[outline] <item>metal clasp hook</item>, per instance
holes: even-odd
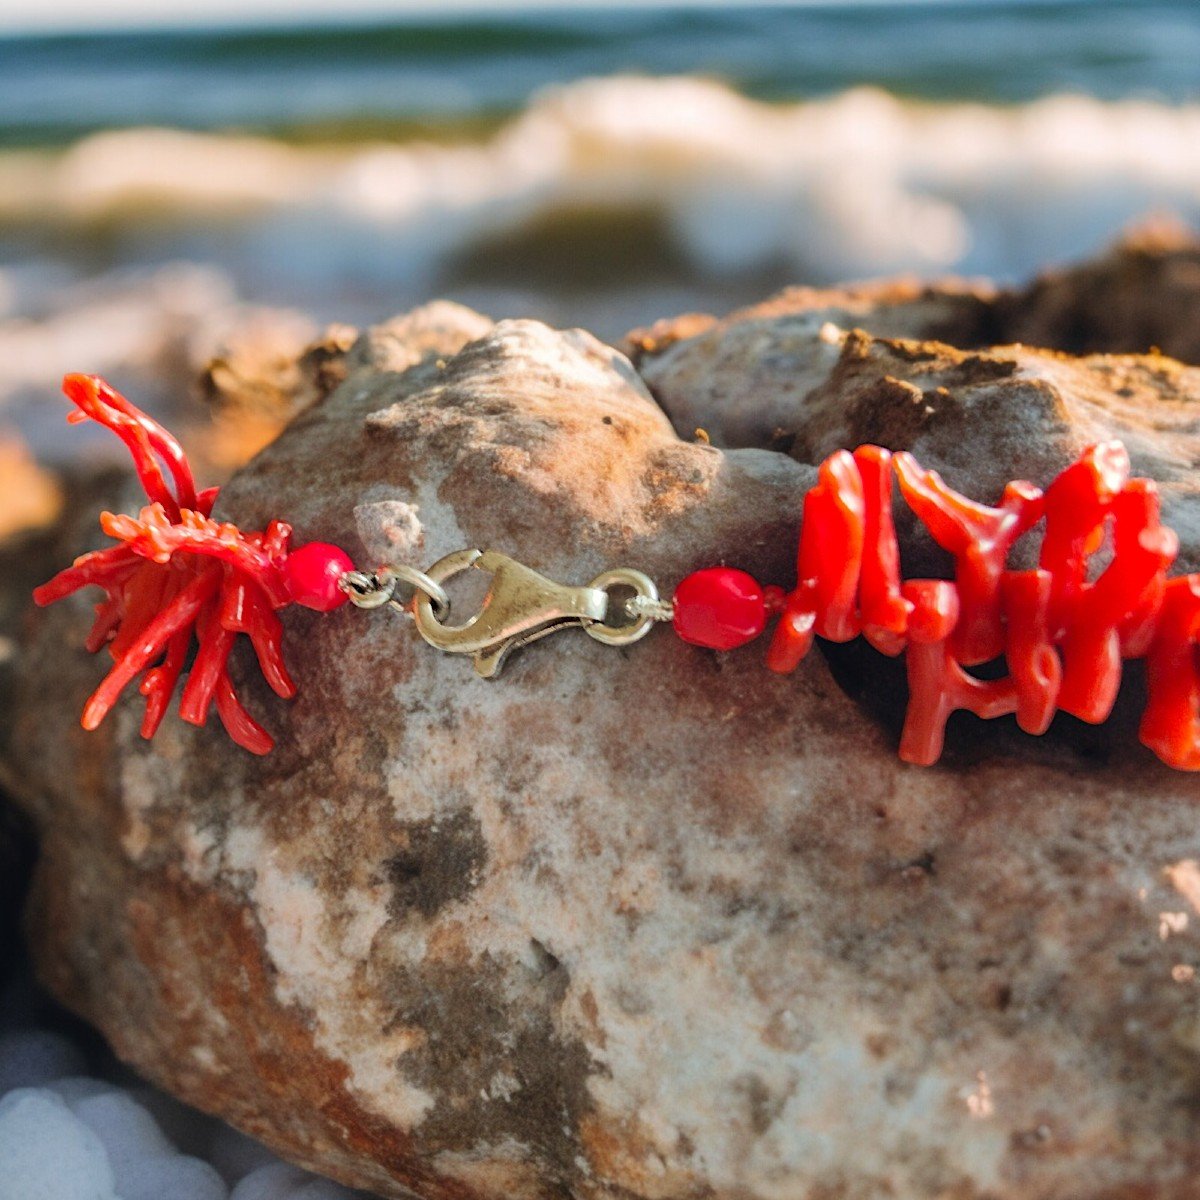
[[[610,644],[627,644],[645,635],[654,620],[667,619],[654,583],[642,573],[624,568],[603,573],[586,586],[561,585],[500,552],[465,549],[445,556],[424,573],[438,585],[472,567],[491,574],[491,582],[478,613],[462,624],[452,625],[438,620],[432,598],[418,590],[412,609],[418,631],[428,643],[446,652],[471,654],[477,674],[488,679],[497,675],[511,651],[565,627],[581,626],[595,638]],[[611,613],[610,589],[618,587],[632,590],[639,606],[625,605]],[[619,619],[610,625],[611,615]]]

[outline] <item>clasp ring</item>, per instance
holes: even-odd
[[[586,586],[561,585],[498,551],[467,549],[451,553],[428,568],[425,575],[439,587],[455,575],[474,568],[492,575],[479,611],[462,624],[443,623],[427,589],[418,590],[411,607],[418,631],[428,643],[445,652],[471,654],[477,674],[488,679],[497,676],[510,652],[565,627],[582,626],[593,638],[612,645],[625,645],[644,637],[653,621],[668,619],[654,583],[641,572],[620,568],[602,573]],[[611,604],[610,589],[630,588],[641,606]]]
[[[395,592],[398,583],[405,583],[414,590],[414,596],[423,595],[428,599],[435,614],[444,618],[450,614],[450,601],[444,589],[426,573],[408,565],[399,564],[381,568],[375,572],[347,571],[340,577],[339,586],[357,608],[370,610],[387,604],[411,616],[412,600],[404,601],[397,598]]]

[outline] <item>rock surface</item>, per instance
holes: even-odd
[[[522,651],[498,682],[476,680],[466,660],[437,654],[386,613],[287,614],[288,648],[301,693],[289,706],[247,685],[280,746],[264,760],[170,717],[153,745],[140,743],[133,703],[91,735],[74,718],[102,668],[77,650],[90,617],[86,598],[37,617],[20,658],[5,753],[40,830],[41,852],[28,917],[42,978],[144,1074],[318,1170],[387,1195],[443,1200],[680,1199],[1127,1200],[1195,1197],[1200,1158],[1200,845],[1197,778],[1165,769],[1136,743],[1137,678],[1103,731],[1058,723],[1045,739],[1028,739],[1004,723],[956,722],[943,766],[925,771],[899,763],[881,661],[814,653],[791,678],[768,674],[758,645],[721,657],[659,634],[619,652],[572,632]],[[626,359],[586,335],[432,306],[364,336],[327,375],[332,387],[225,489],[221,513],[251,527],[285,513],[299,534],[423,564],[464,545],[494,546],[567,581],[619,563],[643,567],[667,589],[694,566],[728,560],[768,580],[790,583],[800,500],[818,455],[843,438],[909,445],[981,500],[1008,476],[1046,477],[1099,432],[1128,438],[1138,462],[1166,482],[1189,562],[1198,561],[1200,373],[1159,358],[1074,361],[1024,350],[972,353],[770,316],[750,340],[681,341],[671,349],[689,421],[719,429],[741,397],[712,384],[712,349],[731,384],[755,368],[754,392],[793,454],[682,442]],[[814,364],[803,392],[793,381],[797,362]]]
[[[984,282],[951,279],[930,285],[911,280],[888,280],[828,289],[795,287],[720,320],[700,313],[669,319],[628,334],[623,345],[683,437],[691,437],[698,425],[721,446],[778,446],[787,442],[804,416],[804,398],[824,381],[841,351],[838,332],[858,327],[878,337],[935,340],[963,349],[1022,344],[1077,354],[1142,353],[1200,365],[1200,336],[1194,314],[1200,302],[1200,238],[1168,222],[1136,228],[1098,260],[1043,274],[1027,287],[1001,291]]]
[[[726,447],[774,447],[789,440],[804,412],[804,398],[825,381],[841,354],[841,332],[860,327],[882,337],[933,339],[962,347],[989,341],[986,330],[994,309],[994,289],[953,280],[934,286],[901,280],[832,289],[790,288],[765,301],[720,320],[699,314],[666,320],[628,335],[623,345],[683,438],[700,428],[717,444]]]
[[[882,339],[856,331],[836,337],[840,357],[826,379],[806,396],[791,422],[797,427],[789,451],[796,460],[816,465],[838,448],[872,442],[911,451],[923,466],[938,470],[949,483],[972,497],[997,498],[1010,478],[1048,481],[1089,445],[1119,435],[1129,451],[1136,473],[1157,481],[1162,495],[1164,519],[1182,536],[1179,570],[1200,570],[1200,475],[1200,368],[1184,366],[1167,358],[1099,355],[1073,359],[1054,352],[1015,346],[983,351],[962,351],[937,343]]]
[[[1052,347],[1072,353],[1116,352],[1143,353],[1155,350],[1187,363],[1200,363],[1200,330],[1194,317],[1200,294],[1200,240],[1195,232],[1168,219],[1158,219],[1135,228],[1108,253],[1096,261],[1045,273],[1027,288],[998,296],[994,327],[1004,329],[1004,340]]]

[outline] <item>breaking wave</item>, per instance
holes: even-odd
[[[1006,280],[1094,251],[1125,223],[1150,211],[1170,211],[1193,223],[1200,213],[1200,105],[1062,95],[1013,106],[911,103],[874,89],[854,89],[824,100],[774,105],[751,100],[718,82],[697,78],[606,77],[544,90],[522,112],[486,139],[300,146],[269,139],[142,128],[95,134],[62,151],[10,151],[0,157],[0,220],[8,226],[50,228],[49,246],[63,230],[117,232],[125,259],[197,257],[228,267],[241,282],[268,279],[289,295],[339,279],[404,280],[406,292],[436,286],[449,264],[485,260],[488,247],[525,237],[523,267],[536,273],[541,257],[534,231],[575,214],[594,218],[574,226],[580,257],[600,249],[639,213],[653,216],[647,237],[684,269],[709,278],[768,271],[813,283],[899,271],[983,274]]]

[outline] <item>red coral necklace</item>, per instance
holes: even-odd
[[[389,603],[410,613],[422,638],[443,651],[472,654],[479,675],[496,676],[511,650],[570,625],[603,642],[622,646],[642,638],[656,622],[669,622],[684,642],[725,652],[755,639],[778,616],[766,662],[776,672],[795,670],[818,636],[839,643],[861,636],[886,656],[905,653],[910,697],[899,752],[904,761],[927,765],[938,761],[949,716],[960,708],[988,718],[1012,714],[1027,733],[1044,733],[1058,709],[1095,724],[1107,720],[1117,696],[1124,659],[1145,658],[1149,700],[1140,725],[1140,740],[1172,768],[1200,771],[1200,574],[1166,577],[1179,549],[1175,534],[1161,523],[1157,485],[1131,476],[1128,454],[1116,440],[1089,447],[1043,491],[1026,482],[1011,483],[994,509],[961,496],[910,456],[871,445],[830,455],[803,503],[796,586],[788,593],[725,565],[694,571],[665,602],[647,575],[624,567],[605,572],[584,586],[564,586],[495,551],[457,550],[423,572],[406,566],[360,573],[343,549],[323,542],[290,547],[290,526],[273,520],[263,532],[246,532],[210,517],[218,489],[197,490],[186,456],[172,435],[98,377],[74,374],[63,380],[73,421],[96,420],[126,443],[149,502],[136,518],[104,512],[100,526],[118,544],[83,556],[33,593],[44,606],[93,584],[106,592],[86,644],[92,653],[106,646],[115,663],[83,709],[82,725],[94,730],[135,678],[146,701],[141,733],[149,739],[160,725],[195,642],[198,646],[179,699],[183,720],[203,726],[213,705],[232,739],[255,754],[268,753],[274,740],[243,708],[227,671],[236,636],[247,635],[267,683],[283,698],[297,691],[284,663],[279,611],[293,603],[328,613],[348,600],[365,609]],[[934,540],[955,558],[955,579],[902,579],[892,511],[893,483]],[[469,568],[489,572],[492,583],[479,611],[463,624],[452,624],[444,582]],[[1038,568],[1012,571],[1006,564],[1017,539],[1044,522]],[[1009,674],[986,682],[966,670],[1003,657]],[[1110,562],[1094,580],[1089,567],[1111,530]]]

